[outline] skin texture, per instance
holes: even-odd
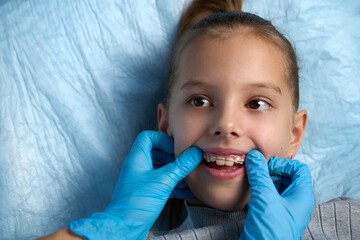
[[[163,104],[158,105],[158,122],[159,130],[166,133],[174,138],[175,150],[176,157],[187,148],[191,146],[196,146],[203,150],[210,148],[233,149],[246,153],[255,148],[262,152],[267,160],[274,156],[287,157],[294,156],[300,146],[306,126],[307,114],[305,110],[296,113],[292,104],[292,99],[287,77],[283,55],[278,48],[249,32],[241,32],[225,37],[210,38],[206,35],[193,41],[182,53],[179,66],[177,78],[171,90],[168,108]],[[249,186],[245,172],[234,179],[226,180],[215,179],[206,173],[201,164],[184,179],[196,198],[189,201],[190,204],[208,206],[226,211],[242,210],[250,198]]]

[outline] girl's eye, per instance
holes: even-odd
[[[195,106],[196,107],[209,107],[211,104],[208,100],[202,97],[195,97],[190,100],[191,105]]]
[[[252,100],[248,103],[248,107],[253,110],[265,110],[269,108],[271,106],[266,102],[265,101],[258,99],[254,99],[256,100]]]

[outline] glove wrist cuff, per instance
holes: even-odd
[[[132,226],[127,223],[121,219],[108,213],[104,212],[99,212],[94,214],[87,218],[80,219],[69,223],[69,227],[71,231],[86,239],[106,239],[111,240],[115,239],[119,240],[126,239],[145,239],[147,234],[148,230],[139,228],[139,226]]]

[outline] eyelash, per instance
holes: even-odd
[[[256,97],[258,98],[251,99],[246,105],[250,110],[259,111],[263,111],[267,110],[273,106],[266,100],[260,97]],[[213,105],[209,99],[203,96],[193,96],[186,102],[189,103],[195,107],[209,107]],[[266,109],[255,109],[250,106],[251,103],[255,101],[260,102],[261,102],[267,105]],[[195,102],[193,102],[197,99],[199,99],[203,101],[205,100],[207,102],[208,106],[197,106]],[[261,106],[262,104],[256,103]]]
[[[191,104],[192,106],[197,107],[205,107],[203,106],[196,106],[194,102],[194,100],[199,99],[204,100],[208,102],[209,106],[205,106],[207,107],[212,106],[212,104],[206,97],[200,96],[194,96],[190,98],[187,102]]]
[[[267,110],[273,106],[266,100],[262,98],[258,97],[258,98],[253,99],[249,101],[246,105],[250,110],[259,111],[263,111]],[[265,108],[267,109],[254,109],[250,107],[250,103],[255,101],[260,102],[266,103],[264,104],[269,105]],[[263,104],[260,104],[260,108],[261,106]]]

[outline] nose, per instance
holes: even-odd
[[[235,108],[228,106],[229,107],[224,107],[214,112],[214,115],[211,128],[210,129],[210,134],[214,136],[222,137],[227,138],[234,138],[239,137],[242,135],[243,129],[241,122],[240,116],[238,116],[242,114],[237,114]]]

